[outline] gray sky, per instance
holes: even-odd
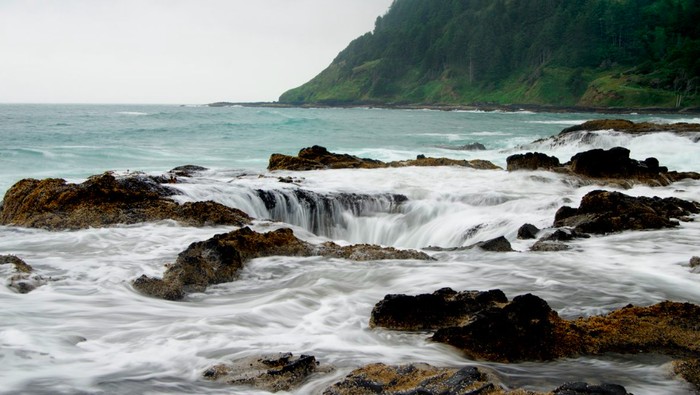
[[[0,102],[37,103],[175,103],[194,104],[218,101],[274,101],[286,90],[306,82],[327,66],[352,39],[372,30],[375,19],[387,11],[393,0],[0,0]]]

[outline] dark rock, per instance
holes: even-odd
[[[0,265],[5,264],[9,264],[13,265],[16,272],[29,274],[33,271],[32,267],[25,262],[25,261],[18,257],[14,255],[0,255]]]
[[[558,227],[565,226],[573,227],[576,232],[595,233],[602,234],[627,230],[658,229],[679,226],[678,222],[671,220],[671,218],[680,218],[700,212],[700,204],[676,198],[640,197],[633,197],[617,192],[597,190],[588,193],[584,196],[578,209],[574,209],[567,206],[562,207],[556,212],[554,225]]]
[[[141,276],[133,282],[134,288],[147,295],[172,300],[182,299],[188,292],[202,292],[210,285],[233,281],[244,263],[254,258],[272,256],[323,256],[361,261],[391,259],[411,259],[430,260],[429,256],[422,252],[381,247],[374,245],[362,245],[340,246],[331,242],[315,245],[303,241],[295,237],[291,229],[280,229],[263,234],[252,231],[248,226],[225,234],[219,234],[205,241],[193,243],[184,251],[179,254],[175,263],[167,267],[162,279]]]
[[[452,345],[459,348],[472,358],[509,362],[528,360],[548,360],[556,357],[556,340],[555,327],[560,319],[544,300],[531,294],[518,296],[502,308],[492,308],[479,312],[475,317],[473,321],[464,326],[443,328],[438,330],[433,336],[432,340]]]
[[[157,183],[148,177],[132,176],[118,178],[108,172],[101,175],[91,177],[82,184],[69,184],[63,179],[49,179],[41,180],[27,179],[19,181],[7,191],[0,217],[0,224],[49,229],[47,230],[76,229],[171,219],[193,226],[214,225],[232,225],[241,226],[250,222],[250,218],[242,211],[213,202],[199,202],[180,205],[166,197],[176,194],[175,190]]]
[[[317,370],[318,364],[314,356],[302,355],[297,358],[290,353],[245,358],[224,364],[220,364],[210,367],[203,373],[203,377],[209,380],[235,385],[246,385],[273,392],[293,390],[303,383],[309,376]]]
[[[377,160],[365,158],[361,158],[346,154],[338,154],[329,152],[326,148],[317,146],[302,149],[296,157],[279,154],[275,154],[271,155],[267,170],[288,170],[297,171],[327,169],[354,168],[378,168],[395,167],[418,166],[461,166],[482,169],[499,169],[499,167],[490,162],[482,160],[458,160],[443,158],[430,158],[420,154],[415,160],[397,161],[388,163]]]
[[[520,239],[535,239],[540,230],[537,227],[533,225],[528,223],[523,225],[518,229],[517,238]]]
[[[524,170],[550,169],[561,166],[558,158],[537,152],[529,152],[525,154],[518,154],[510,156],[506,159],[507,163],[507,171]]]
[[[695,256],[691,258],[689,262],[690,267],[693,268],[700,266],[700,257]]]
[[[700,132],[700,125],[688,123],[658,124],[647,122],[635,123],[628,120],[618,119],[600,119],[588,121],[582,124],[563,129],[560,135],[564,135],[575,132],[582,131],[591,131],[614,130],[620,132],[634,134],[642,134],[660,132],[668,132],[681,134],[690,133],[695,133]]]
[[[541,239],[543,241],[570,241],[576,238],[590,238],[590,235],[583,233],[578,232],[575,230],[561,229],[557,229],[557,230]]]
[[[554,390],[554,394],[559,395],[630,395],[623,386],[615,384],[590,385],[587,383],[579,382],[565,384]]]
[[[346,395],[369,394],[396,395],[427,395],[442,394],[449,395],[506,394],[489,380],[488,376],[474,367],[466,367],[461,369],[451,368],[438,368],[430,365],[417,363],[408,365],[391,366],[380,364],[371,364],[353,371],[341,381],[326,389],[322,394],[327,395]]]
[[[509,252],[514,251],[511,246],[510,242],[505,238],[505,237],[501,236],[496,238],[475,244],[480,248],[486,251],[497,252]]]
[[[531,251],[542,252],[555,252],[568,250],[570,247],[563,243],[555,241],[539,240],[533,244],[530,248]]]
[[[449,326],[458,326],[464,324],[470,320],[474,313],[508,301],[504,293],[499,290],[493,290],[486,292],[473,291],[457,292],[449,288],[443,288],[431,294],[423,294],[415,296],[403,295],[386,295],[383,300],[376,304],[372,310],[369,327],[381,327],[389,329],[418,331],[436,329]]]
[[[659,172],[658,160],[654,158],[649,158],[644,162],[640,162],[629,158],[630,152],[628,149],[621,147],[615,147],[608,150],[598,149],[591,150],[574,155],[571,159],[570,166],[571,170],[576,174],[596,178],[633,178],[655,177]],[[653,164],[651,169],[646,163]]]
[[[194,165],[186,165],[180,166],[174,168],[168,172],[169,174],[180,177],[191,177],[201,172],[209,170],[208,168],[200,166]]]
[[[435,146],[438,148],[451,150],[468,151],[476,151],[485,150],[487,149],[483,144],[476,142],[472,143],[471,143],[460,146],[441,145]]]

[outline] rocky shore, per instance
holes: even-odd
[[[162,277],[140,276],[130,283],[142,295],[173,301],[185,299],[189,293],[204,292],[211,285],[235,281],[241,269],[253,259],[274,256],[297,257],[319,256],[352,261],[405,260],[432,261],[426,252],[365,244],[342,246],[332,242],[314,244],[296,237],[290,228],[281,228],[263,234],[250,229],[253,219],[241,210],[210,201],[179,204],[170,198],[179,192],[167,185],[178,177],[190,177],[205,169],[194,166],[172,169],[171,177],[119,176],[109,173],[94,176],[80,184],[71,184],[62,179],[21,180],[9,189],[0,207],[0,225],[58,230],[71,230],[172,219],[186,226],[228,225],[239,228],[189,245],[171,264],[166,265]],[[630,354],[647,353],[665,354],[675,359],[674,372],[700,388],[700,305],[667,301],[648,306],[625,306],[603,315],[564,319],[541,298],[530,293],[515,296],[511,301],[501,289],[460,291],[442,287],[432,293],[415,295],[389,294],[375,304],[368,318],[369,330],[431,332],[430,341],[448,344],[471,360],[505,363],[536,362],[612,353]],[[536,240],[531,251],[561,251],[567,249],[566,241],[624,231],[675,228],[700,213],[700,203],[676,198],[634,197],[616,191],[594,190],[583,196],[578,207],[560,206],[547,232],[527,223],[516,232],[520,240]],[[360,367],[324,390],[327,395],[362,394],[545,394],[521,389],[510,389],[482,366],[438,367],[416,362],[394,366],[376,363]],[[655,159],[633,160],[628,149],[618,147],[608,150],[592,150],[576,154],[566,163],[546,154],[533,152],[508,157],[507,171],[545,170],[568,175],[585,183],[629,187],[639,183],[659,187],[685,179],[700,180],[700,173],[670,171]],[[313,355],[280,354],[255,356],[213,365],[202,373],[202,379],[233,385],[244,385],[271,392],[296,390],[314,374],[326,374],[334,368],[320,365]],[[302,171],[332,169],[369,169],[412,166],[456,166],[487,170],[501,169],[488,161],[422,157],[407,161],[387,162],[330,152],[324,147],[316,146],[302,149],[297,156],[271,155],[268,170]],[[15,255],[0,255],[0,265],[7,274],[7,286],[19,293],[27,293],[49,281],[33,272],[33,268]],[[562,134],[617,128],[628,133],[672,132],[689,134],[700,131],[696,126],[669,126],[609,121],[593,121],[564,130]],[[574,395],[585,394],[628,395],[626,388],[615,384],[564,383],[546,394]],[[425,247],[425,251],[449,252],[476,248],[488,252],[514,252],[509,241],[503,236],[464,247],[453,248]],[[326,202],[333,198],[298,189],[292,193],[298,200]],[[254,191],[270,211],[279,204],[268,190]],[[389,206],[398,206],[409,199],[402,195],[383,195]],[[342,195],[344,199],[369,199],[363,195]],[[691,257],[689,267],[700,266],[699,258]]]

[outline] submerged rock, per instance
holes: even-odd
[[[468,151],[479,151],[488,149],[483,145],[484,144],[477,142],[473,142],[475,143],[471,143],[459,146],[445,145],[437,145],[436,147],[438,148],[451,150]]]
[[[680,224],[671,218],[679,219],[692,214],[700,213],[700,204],[676,198],[640,197],[633,197],[617,192],[598,190],[587,193],[582,199],[579,208],[575,209],[567,206],[562,207],[556,212],[554,225],[558,227],[567,226],[572,227],[578,232],[602,234],[627,230],[658,229],[674,227]]]
[[[187,249],[179,254],[175,263],[168,266],[162,278],[153,278],[143,275],[133,282],[133,287],[144,294],[169,300],[180,300],[189,292],[202,292],[210,285],[233,281],[245,262],[255,258],[271,256],[322,256],[362,261],[392,259],[412,259],[427,260],[431,259],[427,254],[417,251],[396,249],[364,244],[347,246],[340,246],[331,242],[315,245],[296,238],[291,229],[285,228],[266,233],[258,233],[246,227],[224,234],[219,234],[205,241],[192,243]]]
[[[203,373],[203,377],[209,380],[235,385],[246,385],[272,392],[289,391],[297,387],[313,373],[318,369],[318,363],[314,356],[306,355],[295,357],[290,353],[249,357],[223,364],[219,364],[209,368]]]
[[[485,292],[471,291],[457,292],[449,288],[443,288],[431,294],[423,294],[415,296],[401,295],[386,295],[383,300],[376,304],[371,313],[370,328],[379,327],[390,329],[418,331],[423,330],[431,330],[449,326],[458,326],[466,323],[472,319],[473,314],[480,311],[509,301],[501,290],[493,290]]]
[[[691,258],[689,262],[690,267],[693,268],[700,266],[700,257],[695,256]]]
[[[480,242],[464,247],[445,247],[429,246],[422,249],[429,251],[440,251],[438,252],[446,251],[450,252],[457,251],[463,251],[472,249],[479,248],[485,251],[496,252],[512,252],[514,251],[509,241],[503,236],[499,236],[499,237],[492,239]]]
[[[201,172],[209,170],[208,168],[196,165],[185,165],[179,166],[174,168],[167,173],[177,177],[191,177]]]
[[[17,256],[11,255],[0,255],[0,265],[7,264],[13,265],[15,274],[10,276],[7,283],[8,287],[19,293],[24,294],[28,293],[41,286],[46,284],[49,280],[39,275],[33,274],[33,268]]]
[[[7,191],[0,214],[0,224],[56,230],[65,229],[77,229],[172,219],[191,226],[219,225],[230,225],[241,226],[250,222],[250,217],[241,211],[211,201],[180,204],[166,197],[176,194],[175,190],[160,184],[148,177],[138,176],[116,177],[108,172],[101,175],[91,177],[82,184],[71,184],[61,179],[47,179],[43,180],[25,179],[18,182]]]
[[[593,385],[583,382],[576,382],[572,383],[568,383],[554,390],[554,395],[630,395],[623,386],[615,384],[609,384]]]
[[[542,252],[555,252],[568,250],[570,247],[566,244],[557,241],[539,240],[533,244],[530,248],[531,251]]]
[[[694,358],[675,362],[673,367],[676,374],[680,376],[685,380],[690,383],[695,387],[696,391],[700,391],[700,359]]]
[[[358,157],[346,154],[331,153],[326,148],[319,146],[314,146],[302,149],[296,157],[280,154],[272,154],[269,161],[268,170],[287,170],[298,171],[328,169],[355,168],[378,168],[395,167],[418,166],[460,166],[481,169],[499,169],[501,168],[490,162],[482,160],[459,160],[444,158],[428,158],[421,155],[414,160],[399,161],[391,162],[383,162],[378,160]]]

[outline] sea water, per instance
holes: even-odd
[[[456,349],[426,340],[430,334],[369,329],[369,316],[373,305],[389,293],[427,294],[445,286],[464,291],[500,288],[510,297],[529,292],[542,297],[565,318],[603,314],[628,304],[647,305],[665,300],[700,303],[699,275],[687,265],[691,257],[699,255],[700,222],[684,222],[676,229],[629,232],[575,240],[568,251],[544,253],[529,252],[532,241],[516,240],[517,227],[527,222],[544,229],[551,227],[556,210],[563,205],[577,206],[582,196],[601,186],[583,185],[562,175],[546,172],[483,170],[456,167],[328,170],[304,172],[266,171],[271,153],[295,154],[303,147],[320,144],[332,151],[389,161],[425,156],[490,160],[504,168],[507,155],[537,150],[567,161],[574,153],[594,148],[628,147],[633,158],[656,157],[672,170],[700,171],[700,144],[691,139],[667,133],[633,136],[607,131],[592,139],[571,138],[555,144],[537,140],[557,134],[564,128],[607,115],[516,112],[450,112],[419,110],[255,108],[234,107],[111,105],[0,105],[0,195],[21,178],[61,177],[75,183],[102,172],[162,174],[179,165],[194,164],[209,168],[194,178],[179,178],[177,201],[213,200],[245,211],[256,218],[252,228],[262,232],[290,226],[297,236],[310,242],[371,243],[402,248],[459,247],[504,235],[518,252],[492,253],[476,250],[431,253],[435,262],[404,260],[353,262],[339,259],[275,257],[256,259],[246,264],[236,281],[212,286],[177,303],[146,297],[133,289],[129,283],[140,275],[158,276],[189,244],[236,228],[230,227],[184,227],[172,221],[74,231],[50,231],[0,226],[0,254],[17,254],[50,282],[28,294],[17,294],[4,285],[13,272],[8,265],[0,266],[0,393],[63,394],[191,393],[244,394],[265,392],[204,381],[201,373],[213,364],[262,353],[289,352],[314,355],[322,364],[335,366],[334,372],[314,375],[295,394],[318,393],[357,367],[376,362],[395,364],[425,362],[438,366],[476,365],[493,373],[507,387],[549,391],[567,381],[616,382],[636,394],[692,394],[692,388],[672,374],[670,358],[653,355],[610,355],[566,359],[543,363],[502,364],[470,361]],[[700,202],[700,181],[684,181],[665,187],[638,186],[622,192],[636,196],[675,196]],[[635,121],[700,122],[692,115],[625,114],[614,116]],[[453,149],[478,141],[488,149],[472,151]],[[279,205],[269,209],[260,195],[273,196]],[[295,183],[279,182],[289,176]]]

